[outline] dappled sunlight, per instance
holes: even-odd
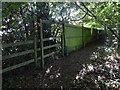
[[[59,78],[60,80],[61,76],[60,68],[57,68],[53,65],[51,65],[47,68],[46,68],[45,72],[42,78],[43,79],[42,84],[43,87],[48,88],[55,85],[55,84],[60,83]],[[59,87],[62,88],[62,87],[63,86]]]
[[[57,79],[60,75],[60,73],[57,73],[56,76]]]
[[[2,66],[1,74],[3,74],[3,79],[2,77],[3,83],[3,89],[12,88],[62,88],[60,89],[67,88],[73,88],[71,87],[79,88],[83,90],[96,90],[95,88],[102,90],[103,89],[108,90],[112,90],[120,88],[120,48],[118,54],[118,47],[120,47],[120,24],[119,22],[120,18],[120,9],[120,3],[118,2],[77,2],[79,1],[73,2],[69,2],[66,0],[64,0],[68,2],[36,2],[39,0],[32,0],[35,2],[20,2],[12,3],[2,2],[0,12],[2,9],[2,17],[0,20],[2,22],[0,34],[2,37],[2,41],[1,54],[2,58],[1,62]],[[100,45],[107,44],[104,46]]]
[[[45,70],[46,74],[50,73],[51,70],[53,66],[50,66],[46,71]]]
[[[110,80],[104,84],[108,87],[119,88],[120,88],[120,79],[113,79],[115,80]]]
[[[56,71],[52,70],[53,68],[52,64],[49,68],[47,68],[45,72],[46,72],[45,75],[45,76],[49,76],[50,79],[59,78],[61,76],[60,69],[59,67]]]
[[[111,89],[115,89],[120,88],[120,57],[115,49],[116,48],[102,47],[98,47],[96,51],[91,55],[90,60],[93,62],[90,64],[84,64],[83,67],[76,76],[74,82],[73,80],[74,87],[81,88],[94,88],[92,87],[102,89],[102,88]]]
[[[59,73],[54,74],[56,75],[50,75],[49,78],[51,79],[60,77],[61,74]]]
[[[90,64],[84,64],[83,67],[76,76],[74,81],[73,82],[74,87],[81,88],[94,88],[92,87],[101,89],[104,88],[109,89],[120,88],[120,82],[119,78],[120,74],[119,71],[120,73],[120,56],[118,55],[117,48],[117,40],[114,39],[112,42],[113,42],[112,44],[111,41],[107,38],[106,42],[106,46],[102,46],[97,48],[96,51],[93,52],[90,58],[90,60],[93,62]]]

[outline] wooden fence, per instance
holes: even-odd
[[[39,39],[37,35],[34,35],[34,39],[33,40],[23,41],[14,43],[2,44],[3,48],[14,47],[14,46],[29,45],[27,44],[33,45],[33,48],[32,49],[19,52],[8,55],[2,57],[3,62],[4,61],[7,59],[8,59],[21,56],[29,54],[33,54],[33,56],[34,58],[15,65],[4,68],[0,72],[1,73],[2,73],[13,70],[20,67],[27,65],[31,63],[35,63],[37,67],[41,66],[43,69],[45,64],[44,61],[45,58],[61,52],[62,56],[64,56],[66,51],[66,47],[67,48],[67,52],[70,52],[78,49],[82,47],[80,46],[84,46],[82,45],[88,42],[91,42],[93,40],[93,36],[98,33],[95,30],[93,31],[94,35],[92,35],[90,30],[87,30],[83,32],[83,27],[79,27],[68,25],[61,24],[62,26],[61,31],[62,31],[60,35],[55,37],[43,38],[42,22],[43,23],[55,23],[53,22],[48,21],[44,20],[41,20],[41,29],[39,30],[40,32]],[[57,43],[51,45],[45,46],[42,44],[46,41],[55,40],[57,39],[60,39],[60,41],[61,42]],[[59,50],[55,50],[47,54],[44,53],[44,50],[46,50],[54,47],[60,47]],[[72,28],[71,29],[71,31],[69,28],[69,31],[66,27]],[[76,48],[76,44],[78,46],[80,47],[77,48]],[[38,52],[40,52],[40,54],[38,57]],[[74,30],[74,28],[77,28],[77,30]],[[90,38],[92,39],[88,40]],[[70,49],[71,47],[72,47],[72,49]],[[91,35],[90,37],[88,36]],[[87,37],[87,39],[86,38],[84,37]],[[39,48],[37,47],[40,46]],[[75,48],[77,49],[73,49],[74,48]],[[39,42],[39,46],[38,44]],[[82,30],[79,30],[80,29]],[[97,33],[94,33],[95,32]]]
[[[71,52],[79,49],[86,46],[86,44],[87,44],[94,41],[99,39],[100,37],[101,31],[103,30],[99,30],[91,28],[86,28],[82,26],[78,26],[66,24],[64,25],[65,33],[64,31],[65,41],[65,53],[70,53]]]
[[[3,44],[3,48],[5,48],[13,46],[18,46],[28,44],[34,44],[34,49],[29,50],[20,52],[18,53],[16,53],[5,56],[2,57],[2,60],[5,60],[11,58],[25,55],[30,53],[34,53],[34,59],[29,60],[19,64],[6,68],[2,70],[3,73],[14,69],[18,68],[22,66],[24,66],[31,63],[35,62],[37,66],[39,64],[41,63],[37,63],[39,62],[37,61],[41,59],[43,69],[44,67],[44,58],[48,57],[56,53],[59,53],[59,51],[53,52],[50,53],[45,55],[43,54],[39,57],[35,56],[37,55],[37,51],[42,51],[43,53],[43,50],[48,49],[53,47],[57,47],[61,45],[62,44],[54,44],[49,46],[38,48],[37,49],[37,45],[36,42],[37,44],[37,39],[35,37],[34,40],[32,40],[20,42],[15,43]],[[48,38],[43,39],[43,42],[49,40],[51,39],[49,38],[52,38],[54,39],[58,38],[62,38],[60,37],[52,37]],[[41,41],[39,40],[38,40],[39,43]]]
[[[29,44],[33,46],[33,48],[29,50],[26,50],[21,52],[10,54],[11,55],[2,56],[2,61],[4,61],[8,59],[21,56],[29,54],[33,54],[34,58],[30,60],[25,61],[21,63],[11,66],[7,67],[8,68],[3,68],[0,72],[1,73],[2,73],[13,70],[14,69],[27,65],[31,63],[35,63],[37,67],[38,66],[42,66],[40,67],[44,68],[44,58],[46,58],[53,55],[57,53],[61,53],[60,52],[62,48],[59,49],[59,50],[51,52],[52,53],[44,54],[44,50],[45,50],[55,47],[62,47],[61,44],[62,43],[56,43],[51,45],[45,46],[43,46],[43,44],[46,40],[47,41],[58,39],[61,39],[61,36],[54,37],[44,38],[43,37],[42,23],[47,23],[49,22],[45,20],[43,22],[41,19],[41,28],[40,33],[39,37],[40,35],[39,40],[37,36],[38,35],[35,35],[33,40],[24,41],[13,43],[4,44],[2,45],[4,49],[7,48],[16,46],[27,45]],[[38,45],[36,44],[40,43],[40,48],[38,48]],[[40,56],[37,56],[37,53],[40,52]],[[54,22],[50,22],[48,23],[53,23]]]

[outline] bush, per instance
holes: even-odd
[[[81,69],[80,71],[76,76],[75,80],[73,82],[73,88],[77,88],[90,89],[116,89],[120,88],[120,57],[114,48],[108,47],[98,47],[96,51],[92,54],[90,59],[92,62],[91,64],[87,64],[83,65],[82,71]]]

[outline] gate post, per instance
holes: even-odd
[[[40,44],[41,48],[40,52],[41,60],[41,67],[44,68],[44,55],[43,42],[43,33],[42,24],[42,20],[40,18]]]
[[[64,42],[63,37],[63,32],[61,35],[61,50],[63,58],[64,56],[64,43],[63,40]]]
[[[83,23],[82,24],[82,46],[84,49],[85,45],[84,38],[84,34]]]
[[[67,55],[66,43],[65,38],[65,25],[66,24],[62,23],[62,27],[63,31],[62,36],[62,40],[63,52],[64,55]]]
[[[36,25],[34,21],[36,21],[33,15],[33,23],[34,35],[33,40],[34,52],[34,60],[36,67],[39,67],[39,63],[37,55],[37,51],[38,43],[37,45],[38,41],[38,34],[37,23]]]
[[[37,36],[35,31],[34,40],[34,57],[35,63],[38,68],[39,64],[37,57]]]

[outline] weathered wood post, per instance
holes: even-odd
[[[108,38],[108,32],[107,27],[104,26],[104,32],[103,30],[104,34],[104,42],[105,44]]]
[[[64,48],[63,37],[63,32],[61,35],[61,48],[62,56],[64,56]]]
[[[84,36],[84,34],[83,23],[82,24],[82,47],[85,47]]]
[[[66,47],[65,36],[65,25],[66,24],[62,23],[62,27],[63,31],[62,36],[62,42],[63,46],[62,44],[63,48],[63,55],[66,55],[67,53]]]
[[[41,53],[40,51],[41,61],[41,67],[44,68],[44,55],[43,42],[43,31],[42,27],[43,29],[42,24],[42,20],[40,18],[40,43],[41,51],[40,49]]]
[[[36,20],[34,16],[33,17],[33,21],[32,21],[34,33],[33,41],[34,49],[34,61],[37,68],[39,66],[39,62],[37,56],[37,46],[38,40],[37,42],[38,33],[37,24],[35,22]]]
[[[35,32],[34,39],[34,57],[35,63],[38,68],[39,64],[37,57],[37,36]]]

